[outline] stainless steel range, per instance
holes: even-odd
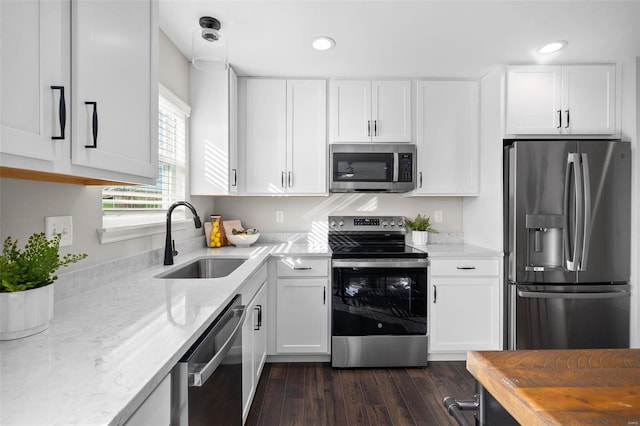
[[[404,216],[330,216],[328,239],[332,253],[332,367],[398,367],[427,365],[427,280],[428,260],[427,253],[405,245],[405,235]]]

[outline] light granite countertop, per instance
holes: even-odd
[[[241,291],[242,285],[270,256],[300,255],[330,257],[330,250],[325,244],[285,243],[272,243],[243,248],[198,249],[188,254],[176,256],[175,266],[153,266],[60,300],[56,300],[54,317],[48,330],[29,337],[0,343],[0,425],[121,425],[127,420],[233,297]],[[226,277],[208,280],[188,279],[160,279],[155,276],[196,258],[210,255],[247,258],[246,262]],[[433,244],[421,247],[432,256],[496,256],[502,253],[464,244]]]

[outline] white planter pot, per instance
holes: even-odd
[[[426,245],[428,241],[428,231],[412,231],[412,238],[413,244],[418,245]]]
[[[0,340],[8,340],[20,338],[32,335],[41,332],[49,327],[49,323],[53,316],[53,285],[47,285],[47,286],[19,292],[0,293]]]

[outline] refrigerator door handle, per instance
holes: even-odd
[[[589,244],[591,229],[591,199],[590,176],[588,158],[587,153],[581,153],[581,164],[583,179],[582,192],[583,190],[583,205],[582,209],[583,227],[580,259],[578,267],[578,270],[582,271],[586,270],[587,265]]]
[[[543,292],[524,291],[518,289],[517,294],[518,297],[527,298],[550,299],[607,299],[629,297],[629,293],[621,291],[610,292],[574,293]]]
[[[567,159],[567,164],[565,176],[565,215],[567,222],[565,229],[564,240],[566,265],[566,269],[570,271],[576,271],[579,267],[579,260],[581,256],[584,229],[583,218],[583,209],[584,205],[583,198],[583,180],[581,164],[581,157],[579,153],[569,153]],[[571,193],[572,189],[575,198],[574,226],[570,227],[571,221],[570,213],[571,201]],[[571,178],[571,171],[573,171],[573,184],[570,188]]]

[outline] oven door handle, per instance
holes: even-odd
[[[393,259],[379,259],[375,260],[369,259],[339,259],[341,260],[334,259],[332,262],[332,267],[337,268],[426,268],[429,264],[429,259],[413,259],[409,260]]]
[[[235,340],[239,333],[241,333],[243,324],[246,316],[246,310],[244,305],[239,305],[230,309],[220,321],[208,334],[205,340],[214,339],[217,334],[226,327],[229,322],[235,322],[233,330],[222,346],[210,360],[205,363],[192,363],[188,360],[189,365],[188,382],[188,386],[202,386],[207,381],[230,351]]]

